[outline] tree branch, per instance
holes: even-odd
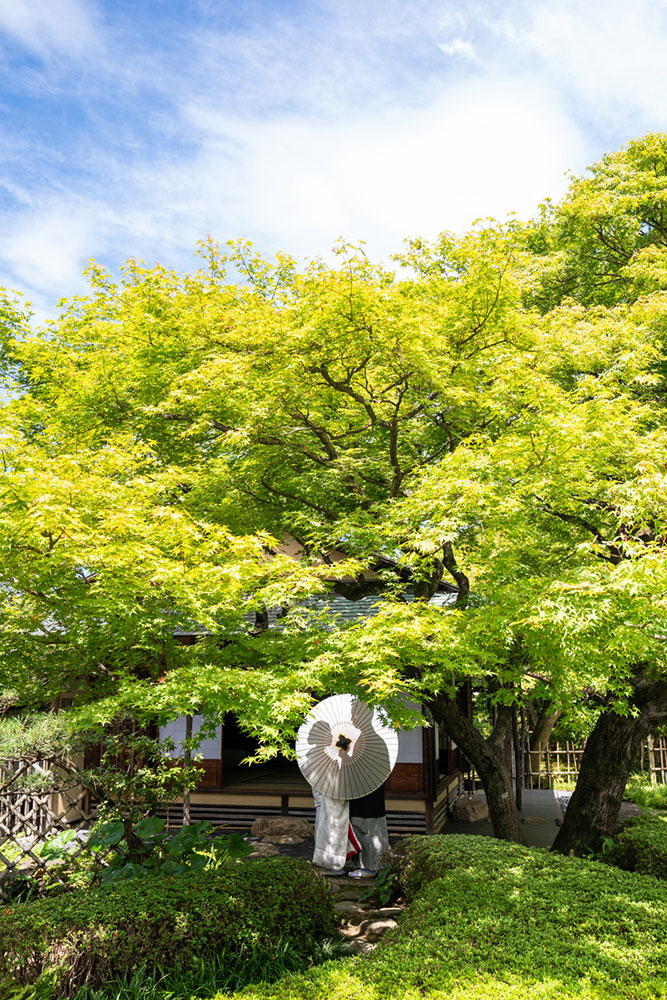
[[[456,582],[458,588],[457,605],[461,605],[466,603],[469,593],[470,588],[469,579],[459,568],[454,555],[452,543],[447,541],[443,547],[443,562],[444,566]]]

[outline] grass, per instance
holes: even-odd
[[[304,957],[296,953],[289,941],[279,940],[270,956],[253,948],[224,950],[212,959],[204,960],[186,972],[175,975],[159,968],[153,969],[143,966],[130,975],[115,978],[103,986],[95,989],[85,987],[76,994],[75,1000],[177,1000],[181,998],[208,998],[221,991],[234,992],[253,982],[271,983],[289,973],[304,968]],[[326,939],[319,943],[312,957],[312,965],[342,956],[342,943],[333,939]]]
[[[556,777],[552,781],[552,786],[553,790],[568,791],[573,791],[576,786],[576,781],[572,780],[561,779]]]

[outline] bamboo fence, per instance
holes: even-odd
[[[524,758],[525,764],[525,787],[536,789],[548,789],[564,785],[576,783],[581,759],[585,749],[585,743],[576,743],[572,741],[551,743],[547,749],[532,751],[529,744]],[[667,784],[667,737],[649,737],[641,746],[639,756],[634,769],[645,775],[652,784]]]

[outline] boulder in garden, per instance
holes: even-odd
[[[283,816],[266,816],[257,818],[253,823],[251,829],[251,836],[264,838],[273,837],[291,836],[299,838],[306,838],[314,835],[313,826],[305,820],[297,817]]]

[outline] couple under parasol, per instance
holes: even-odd
[[[316,810],[314,863],[329,875],[349,874],[360,879],[377,875],[381,853],[389,847],[384,796],[384,784],[395,762],[397,749],[397,734],[381,721],[370,705],[350,695],[339,695],[326,699],[315,708],[299,731],[297,758],[302,771],[312,787]],[[359,868],[346,872],[345,864],[357,854]]]

